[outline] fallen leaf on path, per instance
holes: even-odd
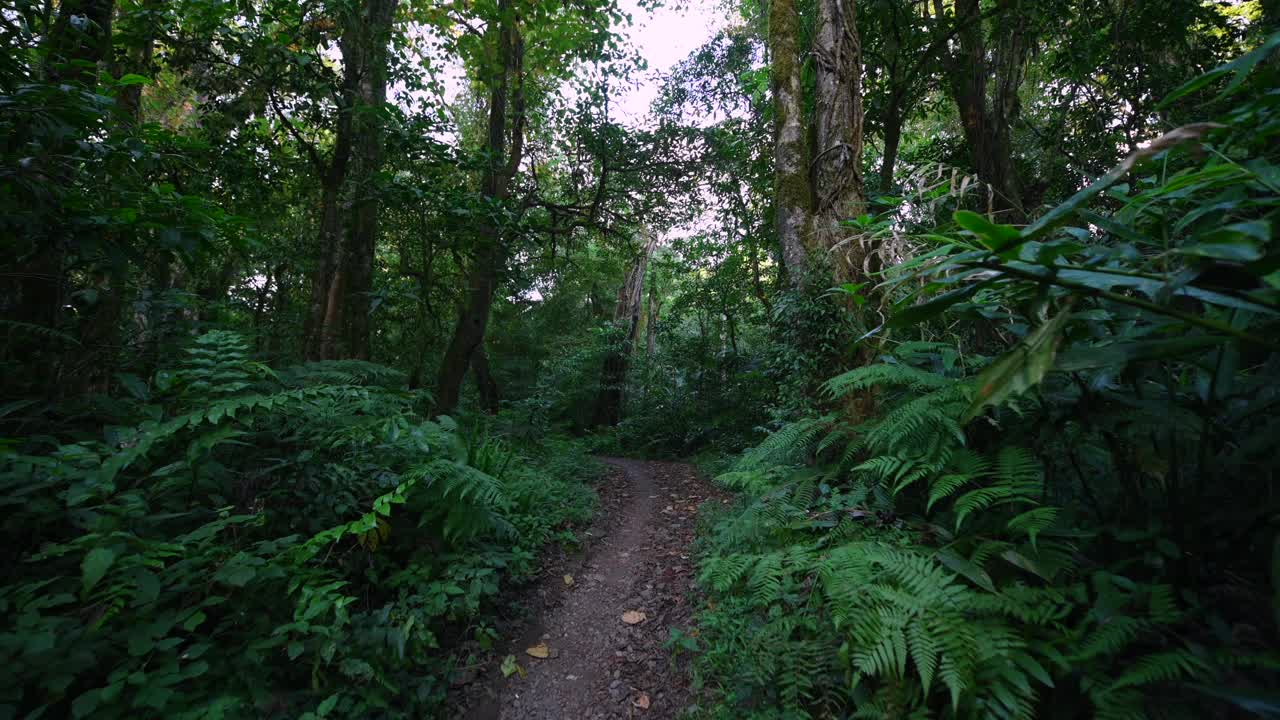
[[[623,622],[630,625],[634,625],[642,622],[647,619],[647,615],[643,612],[632,610],[623,613],[621,617]]]
[[[645,710],[649,709],[650,705],[650,699],[647,693],[641,693],[633,702],[634,706],[640,709]]]
[[[536,658],[545,659],[550,656],[550,650],[545,643],[540,643],[532,647],[527,648],[525,652],[529,655]]]
[[[575,581],[573,576],[569,574],[565,574],[563,577],[563,581],[566,586],[570,586],[574,585]]]
[[[516,661],[514,655],[507,655],[502,662],[500,669],[504,677],[509,677],[513,674],[518,673],[523,678],[525,675],[525,671]]]

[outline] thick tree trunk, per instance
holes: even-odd
[[[771,60],[771,91],[774,103],[774,208],[776,228],[782,252],[783,264],[793,285],[802,285],[808,273],[807,245],[812,223],[810,214],[812,195],[807,165],[806,138],[803,120],[803,98],[799,41],[799,21],[794,0],[773,0],[770,7],[768,41]]]
[[[44,78],[51,83],[80,83],[96,86],[98,65],[104,60],[111,43],[111,23],[115,4],[110,0],[63,0],[45,43]],[[37,238],[25,249],[15,250],[20,259],[10,276],[15,279],[12,288],[5,287],[2,308],[8,318],[20,323],[49,327],[54,325],[63,302],[63,257],[52,237]],[[26,341],[31,347],[42,343],[41,337],[28,335]],[[23,342],[10,342],[7,347],[20,346]]]
[[[386,100],[388,45],[398,0],[365,0],[356,14],[347,17],[339,44],[343,57],[344,73],[339,114],[332,157],[322,170],[319,238],[320,264],[315,275],[307,326],[306,355],[313,360],[368,356],[368,311],[378,219],[378,197],[373,182],[382,160],[381,112]]]
[[[951,75],[952,92],[957,105],[974,166],[980,180],[987,184],[992,194],[992,209],[1000,222],[1019,224],[1027,221],[1013,161],[1011,129],[1018,112],[1017,93],[1021,83],[1026,52],[1025,15],[1021,11],[1020,0],[1002,0],[998,47],[989,64],[979,0],[956,0],[959,55],[953,59]],[[994,96],[989,100],[989,80],[995,80]]]
[[[511,183],[523,156],[524,122],[523,64],[524,46],[510,10],[510,0],[499,0],[499,11],[503,20],[497,30],[497,45],[500,67],[488,81],[490,92],[487,150],[490,161],[482,182],[483,195],[500,203],[508,198]],[[487,221],[479,232],[481,245],[469,273],[467,294],[451,341],[442,360],[437,382],[435,414],[448,414],[456,409],[463,380],[473,354],[483,341],[500,273],[508,257],[502,228]],[[508,152],[508,94],[512,77],[517,84],[511,94],[513,119]]]
[[[327,359],[335,343],[337,306],[333,302],[340,294],[343,247],[341,191],[345,181],[350,152],[349,133],[342,133],[340,120],[340,129],[332,158],[321,180],[320,215],[318,242],[320,252],[319,263],[312,282],[312,290],[305,332],[306,357],[310,360]]]
[[[816,67],[815,90],[815,153],[812,165],[814,196],[813,236],[810,245],[812,252],[828,252],[840,246],[834,254],[836,276],[841,280],[858,280],[865,274],[862,268],[865,252],[857,241],[844,242],[848,233],[841,230],[840,221],[861,215],[865,210],[865,195],[861,170],[863,131],[863,113],[861,91],[861,48],[857,29],[855,0],[818,0],[818,19],[813,47]]]
[[[97,86],[98,72],[111,47],[114,4],[113,0],[63,0],[44,44],[44,79],[51,84],[79,84],[91,89]],[[33,326],[52,328],[58,325],[66,299],[65,242],[76,242],[55,228],[52,233],[34,236],[29,244],[22,243],[12,250],[20,259],[6,276],[12,279],[3,289],[0,307],[7,319]],[[49,345],[45,335],[19,329],[19,339],[11,337],[5,347],[17,364],[30,371],[31,377],[6,379],[3,386],[24,384],[28,387],[73,393],[85,389],[89,379],[81,364],[96,351],[95,347],[77,348],[75,357]],[[119,285],[106,279],[109,273],[105,271],[100,274],[97,300],[79,322],[78,332],[94,341],[107,326],[103,312],[113,312],[111,320],[117,322],[123,305],[118,296]],[[61,188],[71,184],[71,177],[48,177],[51,185]],[[68,368],[67,383],[60,382],[59,372]],[[48,148],[53,153],[61,152],[62,148]]]
[[[646,231],[648,237],[619,291],[615,307],[613,324],[616,344],[612,344],[606,354],[602,371],[600,392],[597,397],[594,418],[594,425],[615,425],[620,421],[625,392],[626,377],[632,352],[638,333],[641,318],[643,285],[647,263],[657,243],[657,236]]]
[[[398,0],[366,0],[362,17],[349,37],[345,35],[342,43],[344,60],[348,60],[358,77],[352,127],[355,136],[351,177],[352,197],[351,221],[345,251],[348,269],[345,288],[345,355],[359,359],[369,359],[370,315],[373,269],[378,229],[379,197],[375,179],[382,165],[384,144],[383,111],[386,101],[390,34]]]

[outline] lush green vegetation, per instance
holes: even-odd
[[[698,717],[1278,717],[1280,709],[1280,504],[1276,484],[1280,391],[1280,8],[1271,0],[1131,2],[980,0],[749,0],[723,6],[731,22],[666,76],[644,124],[619,123],[609,103],[643,68],[614,0],[433,2],[410,0],[63,0],[9,3],[0,14],[0,499],[5,557],[0,582],[0,717],[422,717],[446,713],[451,677],[495,643],[494,610],[593,514],[596,452],[705,458],[739,500],[706,522],[699,551],[703,609],[696,627],[673,632],[673,650],[692,653]]]

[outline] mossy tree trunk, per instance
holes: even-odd
[[[646,230],[645,242],[619,291],[614,313],[613,324],[615,335],[606,354],[602,370],[601,383],[594,414],[594,425],[615,425],[620,421],[625,392],[626,378],[634,345],[640,328],[642,308],[642,297],[645,274],[648,261],[657,243],[657,236]]]
[[[770,80],[774,109],[774,205],[775,221],[784,266],[793,285],[802,284],[809,268],[807,246],[812,225],[811,211],[812,193],[808,168],[799,36],[800,28],[795,0],[773,0],[770,9],[768,43],[772,66]]]

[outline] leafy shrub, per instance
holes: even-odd
[[[743,492],[739,505],[716,522],[705,538],[699,580],[711,597],[701,617],[698,679],[711,690],[705,714],[717,717],[1235,717],[1231,714],[1280,715],[1271,689],[1280,682],[1277,586],[1276,423],[1280,251],[1272,233],[1278,198],[1276,66],[1261,61],[1280,41],[1275,35],[1263,48],[1185,86],[1188,92],[1224,76],[1236,78],[1224,91],[1254,88],[1220,123],[1176,129],[1026,228],[997,225],[976,213],[957,212],[955,228],[930,235],[941,247],[887,273],[881,292],[902,293],[885,328],[909,335],[880,341],[879,361],[841,374],[824,385],[834,411],[792,422],[743,455],[721,481]],[[966,353],[947,337],[969,342],[996,329],[1013,343],[998,358]],[[852,422],[842,410],[851,398],[874,402],[877,412]],[[1154,170],[1117,185],[1124,174],[1154,156]],[[1199,153],[1178,155],[1177,144],[1207,143]]]
[[[0,715],[232,717],[418,716],[439,704],[451,664],[449,648],[465,635],[506,580],[532,574],[538,548],[591,511],[591,494],[584,484],[585,466],[544,472],[494,438],[470,438],[448,417],[429,422],[416,413],[423,399],[402,387],[395,371],[364,362],[316,363],[274,372],[252,360],[239,336],[217,330],[194,340],[181,367],[158,374],[132,425],[107,428],[101,437],[25,437],[8,441],[0,462],[5,568],[0,596],[0,658],[12,669],[0,684]]]

